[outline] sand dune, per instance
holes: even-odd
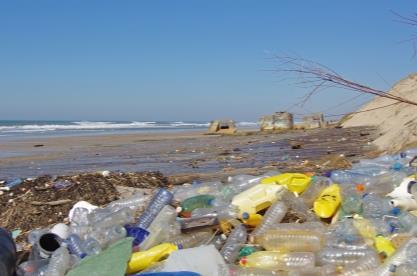
[[[384,108],[382,108],[367,112],[354,114],[347,121],[342,124],[343,127],[364,126],[377,126],[379,130],[379,137],[373,142],[380,150],[390,152],[396,152],[406,147],[417,143],[417,106],[404,103],[400,103]],[[395,95],[417,102],[417,74],[412,74],[395,84],[389,93]],[[386,98],[376,97],[357,111],[368,110],[389,105],[397,102]]]

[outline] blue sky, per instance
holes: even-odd
[[[287,109],[308,91],[290,80],[285,81],[269,70],[274,67],[271,57],[275,54],[297,55],[325,64],[350,79],[385,90],[409,73],[416,72],[417,59],[413,57],[412,43],[406,41],[416,34],[417,29],[400,23],[392,12],[407,15],[417,12],[417,2],[413,0],[368,0],[332,1],[328,0],[222,1],[165,0],[131,1],[0,1],[0,119],[121,120],[207,120],[226,117],[239,120],[254,121],[263,114]],[[331,115],[352,111],[368,99],[363,97],[338,107],[336,105],[354,96],[353,92],[330,90],[319,94],[302,108],[295,108],[293,112],[325,111]]]

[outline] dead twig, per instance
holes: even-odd
[[[306,83],[306,79],[312,90],[306,95],[302,101],[302,105],[315,94],[322,90],[327,89],[330,87],[336,88],[340,88],[358,92],[362,94],[369,94],[393,100],[398,103],[398,102],[405,103],[417,106],[417,102],[398,96],[349,80],[343,77],[331,69],[325,66],[315,62],[301,58],[297,58],[284,56],[275,56],[278,66],[274,71],[289,74],[294,74],[299,75],[302,79],[302,83]]]
[[[29,203],[33,205],[40,206],[44,205],[55,206],[70,203],[73,201],[69,199],[64,199],[62,200],[53,201],[47,202],[45,202],[33,201]]]

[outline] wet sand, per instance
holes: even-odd
[[[248,132],[231,136],[205,135],[201,132],[193,132],[161,133],[83,136],[75,137],[59,137],[23,139],[0,142],[0,179],[11,177],[34,177],[47,174],[52,175],[58,175],[107,170],[114,171],[159,171],[169,176],[176,175],[194,175],[233,174],[238,173],[290,168],[308,169],[324,157],[343,154],[353,161],[362,158],[373,150],[367,143],[373,139],[374,129],[364,128],[332,129],[303,130],[280,133],[262,133]]]

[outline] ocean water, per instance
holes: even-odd
[[[190,130],[202,130],[208,128],[210,122],[194,121],[29,121],[0,120],[0,138],[34,137],[53,136],[65,136],[88,135],[125,133],[146,132],[159,132],[164,131],[168,132]],[[241,128],[246,128],[257,127],[257,123],[253,122],[238,122],[237,126]]]

